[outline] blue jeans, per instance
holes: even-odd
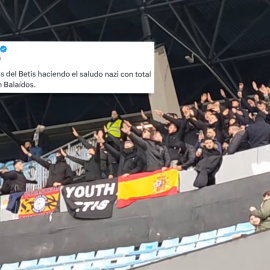
[[[43,153],[42,148],[38,147],[31,147],[29,151],[31,154],[39,157],[42,156],[42,151]],[[31,157],[28,157],[28,161],[31,161],[32,160]]]

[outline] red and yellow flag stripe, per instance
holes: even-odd
[[[124,178],[121,175],[118,179],[118,196],[117,207],[122,208],[127,206],[138,200],[158,197],[170,195],[178,193],[179,172],[174,169],[168,169],[163,172],[160,170],[153,172],[147,172],[135,174],[129,176]]]

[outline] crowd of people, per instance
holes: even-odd
[[[43,150],[41,144],[45,145],[48,141],[43,132],[44,128],[40,125],[34,132],[32,142],[28,141],[21,147],[24,161],[34,160],[50,171],[46,187],[56,187],[73,183],[74,173],[64,159],[69,159],[83,166],[85,174],[75,182],[89,181],[120,176],[126,177],[131,174],[142,172],[149,172],[171,168],[181,171],[193,167],[198,173],[194,183],[195,187],[200,188],[215,184],[215,175],[222,164],[222,155],[230,155],[251,148],[270,144],[270,115],[268,111],[267,103],[270,99],[270,88],[263,85],[259,86],[253,81],[254,97],[247,97],[243,82],[239,84],[238,99],[229,99],[222,89],[220,93],[225,102],[214,101],[209,93],[202,94],[200,102],[195,102],[193,106],[182,106],[181,111],[181,117],[174,113],[165,113],[160,110],[154,110],[152,112],[165,120],[160,122],[148,117],[141,111],[142,120],[141,129],[138,129],[128,121],[121,118],[116,111],[112,111],[111,120],[101,129],[96,132],[96,145],[89,144],[73,127],[73,133],[84,146],[91,158],[87,160],[68,155],[62,148],[56,155],[57,162],[53,165],[39,157]],[[5,181],[1,193],[7,193],[25,190],[27,179],[21,176],[22,167],[15,164],[15,169],[11,178],[6,167],[0,170],[0,175]]]

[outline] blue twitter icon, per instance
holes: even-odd
[[[7,51],[7,47],[5,46],[1,46],[0,49],[0,51],[4,53],[5,52]]]

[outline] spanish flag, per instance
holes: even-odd
[[[168,169],[163,172],[160,170],[153,172],[148,172],[133,174],[127,177],[118,177],[118,194],[117,207],[122,208],[127,206],[138,200],[146,199],[176,194],[178,193],[179,172],[174,169]]]

